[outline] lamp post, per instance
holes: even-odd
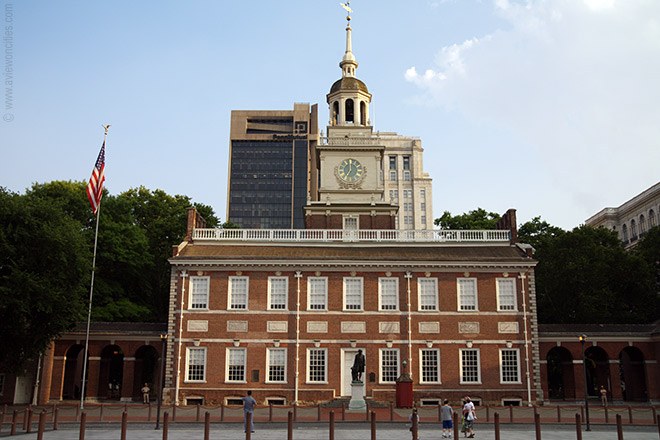
[[[158,388],[157,416],[155,429],[157,430],[160,429],[160,417],[163,394],[164,380],[165,367],[166,349],[166,345],[168,337],[168,334],[160,334],[161,344],[161,359],[160,374]]]
[[[591,431],[590,426],[589,408],[588,401],[588,380],[586,363],[585,350],[585,344],[587,336],[583,334],[579,336],[579,338],[581,345],[584,379],[584,393],[585,411],[586,431]]]

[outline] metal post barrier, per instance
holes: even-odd
[[[580,406],[580,412],[581,420],[585,419],[584,418],[584,406]]]
[[[99,421],[103,421],[104,409],[105,405],[101,405],[100,410],[99,417]]]
[[[494,414],[494,430],[495,440],[500,440],[500,425],[499,414],[500,413],[496,412]]]
[[[76,420],[78,420],[80,413],[80,409],[79,405],[76,405]]]
[[[83,411],[80,415],[79,439],[80,440],[84,440],[85,436],[86,420],[86,412]]]
[[[126,440],[127,422],[127,411],[124,410],[122,413],[121,426],[121,440]]]
[[[623,435],[622,426],[622,418],[620,414],[616,414],[617,435],[618,440],[622,440],[624,439]]]
[[[32,425],[33,411],[31,406],[28,406],[27,413],[27,417],[26,430],[25,428],[26,433],[31,433],[32,431]]]
[[[168,440],[169,422],[169,414],[166,410],[163,415],[163,426],[162,430],[163,434],[162,440]]]
[[[536,440],[541,440],[541,431],[540,418],[540,414],[536,412],[534,414],[535,430],[536,436]]]
[[[178,406],[174,405],[172,407],[172,421],[175,422],[176,420],[176,411],[177,407]]]
[[[287,439],[289,440],[293,440],[293,413],[289,410],[287,417]]]
[[[249,412],[245,412],[245,426],[244,424],[245,431],[245,439],[247,440],[251,440],[251,433],[252,419],[253,413]]]
[[[55,407],[53,415],[53,430],[58,430],[58,418],[59,408]]]
[[[318,406],[317,421],[321,422],[321,406],[319,403]]]
[[[150,402],[149,401],[148,408],[148,412],[147,421],[149,422],[151,421],[152,413],[152,406]]]
[[[442,405],[439,404],[437,407],[437,412],[438,422],[442,423],[442,418],[441,413],[442,409]]]
[[[633,415],[631,406],[628,406],[629,423],[632,424],[633,424]],[[654,418],[655,420],[655,417]]]
[[[335,417],[334,411],[331,411],[329,415],[329,440],[334,440],[334,433]]]
[[[272,422],[273,414],[273,403],[271,402],[269,402],[269,422]]]
[[[576,437],[577,440],[582,440],[582,436],[581,419],[581,415],[578,413],[576,413],[575,416]]]
[[[294,421],[297,421],[297,406],[296,402],[294,402],[293,407],[293,413]]]
[[[224,403],[221,403],[220,410],[220,421],[223,422],[224,422],[224,412],[225,406],[224,408]]]
[[[199,422],[200,420],[200,406],[198,403],[196,406],[196,422]]]
[[[45,409],[39,414],[38,429],[37,440],[43,440],[43,436],[45,429],[46,417],[47,413]]]
[[[458,439],[459,437],[458,415],[456,412],[455,412],[453,412],[453,416],[452,414],[453,419],[454,439]]]
[[[18,414],[17,410],[14,410],[12,416],[11,426],[10,431],[10,435],[12,435],[12,436],[16,434],[16,426],[17,422]]]
[[[369,406],[367,402],[365,402],[365,420],[368,421],[369,421]]]
[[[561,409],[559,405],[558,404],[556,408],[557,412],[557,422],[560,423],[561,423]]]
[[[652,414],[654,422],[655,421],[657,417],[656,409],[655,406],[651,406]]]
[[[608,407],[606,406],[604,407],[605,419],[605,423],[608,424],[609,422],[609,416]]]
[[[411,430],[412,436],[412,440],[419,440],[418,433],[418,427],[419,429],[418,422],[418,417],[417,412],[413,409],[413,414],[411,418],[412,426]]]
[[[511,404],[509,407],[509,419],[510,423],[513,423],[513,407]]]
[[[207,410],[207,412],[205,412],[204,431],[204,440],[210,440],[210,414]]]
[[[371,414],[371,440],[377,440],[376,433],[376,415],[375,411],[372,411]]]
[[[27,431],[27,422],[29,407],[26,407],[24,411],[23,412],[23,431]]]
[[[394,406],[392,401],[390,401],[389,404],[390,422],[392,422],[394,418]]]
[[[488,405],[486,405],[486,422],[489,422],[490,420],[490,411],[489,411],[490,409]]]
[[[657,427],[658,427],[658,432],[660,437],[660,415],[656,415],[655,419]]]
[[[345,403],[342,402],[342,407],[341,405],[342,410],[341,413],[342,421],[346,420],[345,419]]]

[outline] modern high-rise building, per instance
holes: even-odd
[[[316,145],[318,138],[317,106],[304,103],[295,103],[292,111],[281,110],[273,111],[232,111],[231,118],[229,171],[227,205],[227,219],[245,229],[298,229],[304,227],[303,209],[309,192],[309,166],[310,152]]]

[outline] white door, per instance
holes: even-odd
[[[352,379],[351,368],[353,365],[355,356],[358,352],[358,348],[347,348],[342,350],[342,360],[341,379],[342,383],[341,396],[351,396],[351,385]],[[368,361],[365,356],[365,373],[363,373],[362,378],[363,382],[366,382],[367,371],[366,364]],[[366,351],[366,350],[362,348],[363,355]]]
[[[27,374],[25,375],[17,376],[16,381],[16,386],[14,396],[14,404],[29,404],[31,401],[33,381],[33,374]]]

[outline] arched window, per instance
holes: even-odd
[[[656,226],[656,217],[655,213],[653,209],[649,210],[649,223],[651,228]]]
[[[624,243],[627,243],[629,239],[628,234],[628,229],[626,224],[623,224],[622,227],[622,239]]]
[[[637,227],[635,219],[631,220],[630,225],[631,240],[633,240],[637,239]]]
[[[345,103],[345,121],[348,122],[354,122],[354,101],[351,99],[347,99]]]
[[[368,125],[367,124],[366,119],[366,104],[364,101],[360,101],[360,124],[364,126]]]
[[[644,234],[646,231],[646,223],[644,215],[642,213],[639,218],[640,234]]]
[[[336,125],[338,124],[339,116],[339,103],[338,101],[334,101],[333,104],[332,123],[332,125]]]

